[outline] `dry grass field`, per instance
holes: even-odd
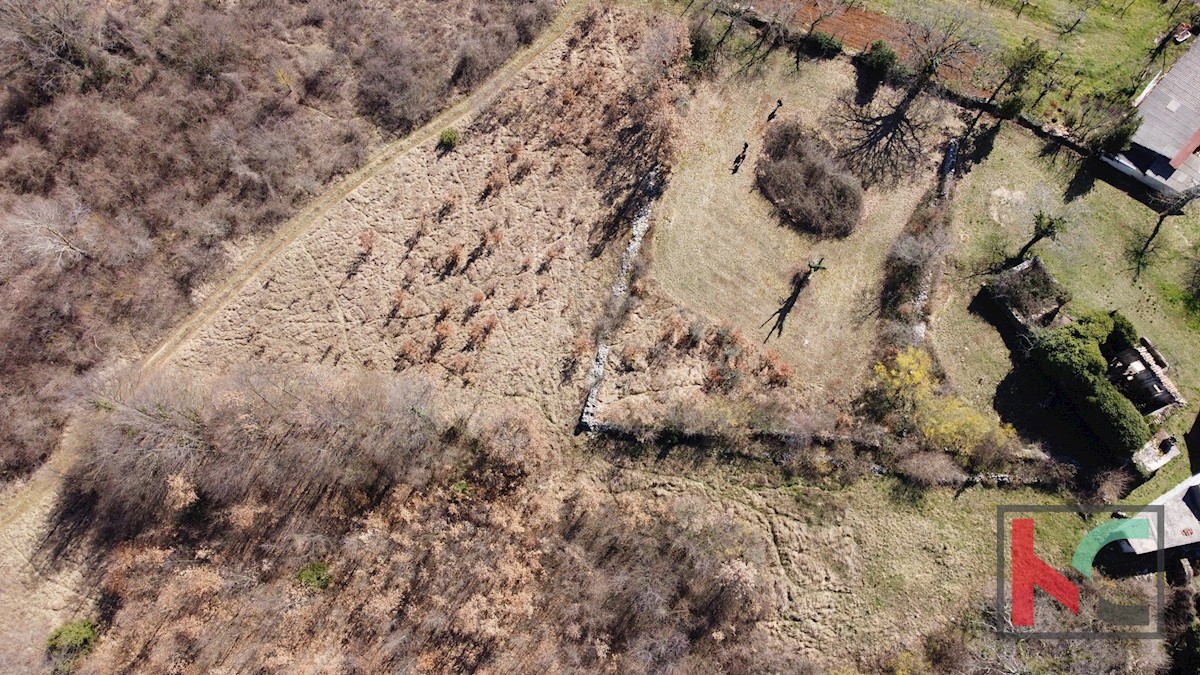
[[[792,271],[822,257],[827,269],[817,273],[788,317],[781,336],[773,336],[765,343],[792,365],[796,386],[814,401],[843,404],[856,392],[856,384],[868,370],[877,327],[872,314],[888,249],[934,178],[939,146],[935,140],[920,174],[896,189],[873,188],[866,193],[863,222],[851,236],[840,240],[820,240],[784,227],[754,185],[753,164],[761,148],[769,114],[782,99],[781,117],[795,117],[820,128],[836,98],[854,85],[853,70],[844,61],[806,62],[798,74],[784,56],[754,78],[731,77],[698,86],[681,126],[682,156],[669,188],[655,212],[656,221],[654,274],[664,293],[675,302],[740,329],[749,341],[762,343],[768,336],[773,316],[789,293]],[[744,143],[750,144],[746,163],[736,175],[731,173],[732,163]]]
[[[239,362],[321,363],[378,370],[430,369],[439,378],[474,387],[491,399],[527,398],[535,402],[558,425],[567,424],[578,388],[566,388],[561,359],[573,351],[577,340],[587,340],[613,277],[618,246],[601,246],[600,226],[612,209],[595,177],[588,127],[600,91],[623,91],[646,56],[620,53],[602,40],[584,51],[560,41],[522,74],[493,106],[460,122],[462,141],[452,152],[443,152],[431,141],[406,154],[337,204],[305,235],[256,272],[256,277],[178,351],[175,364],[196,372],[222,371]],[[565,118],[552,127],[542,102],[546,97],[562,99]]]

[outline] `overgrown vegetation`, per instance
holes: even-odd
[[[838,163],[830,145],[808,130],[799,121],[791,120],[773,125],[766,137],[763,156],[756,166],[756,178],[758,187],[777,209],[783,221],[794,227],[825,237],[846,237],[853,231],[861,219],[863,194],[861,184]]]
[[[1136,334],[1127,320],[1115,320],[1113,314],[1097,313],[1079,317],[1070,325],[1043,331],[1036,336],[1031,355],[1044,374],[1053,381],[1067,397],[1073,409],[1115,458],[1123,459],[1130,456],[1148,442],[1151,434],[1145,420],[1135,407],[1106,377],[1108,360],[1106,356],[1136,343]]]
[[[1017,445],[1016,434],[1010,426],[1000,424],[974,409],[962,399],[939,390],[939,381],[932,358],[926,350],[909,346],[874,367],[874,376],[865,398],[865,410],[873,418],[888,425],[891,430],[902,437],[914,437],[920,449],[933,454],[899,458],[898,464],[902,472],[918,482],[928,484],[958,483],[965,477],[942,458],[951,457],[961,466],[990,471],[1002,467],[1012,457]]]
[[[951,213],[944,203],[937,201],[935,193],[929,192],[925,196],[906,222],[904,230],[892,246],[885,263],[885,276],[879,292],[878,313],[884,321],[879,342],[881,350],[898,349],[914,344],[916,327],[925,320],[928,309],[926,301],[931,271],[948,245],[948,233]]]
[[[0,340],[7,347],[0,361],[0,394],[8,410],[0,424],[0,480],[36,467],[52,448],[64,419],[63,400],[74,378],[107,357],[144,350],[189,307],[193,291],[224,265],[224,242],[266,234],[335,178],[359,166],[379,131],[403,133],[429,118],[448,97],[479,82],[520,45],[531,40],[552,14],[549,0],[484,0],[460,16],[427,2],[284,2],[277,0],[219,5],[202,1],[106,3],[95,0],[40,0],[0,3],[0,57],[7,81],[0,103]]]
[[[1055,308],[1060,308],[1071,300],[1070,292],[1056,281],[1039,261],[1033,261],[1028,268],[1019,273],[1011,272],[999,275],[987,285],[987,289],[995,299],[1007,305],[1022,317],[1031,319],[1038,318]]]
[[[764,600],[755,565],[723,553],[746,550],[745,533],[725,521],[694,520],[692,504],[628,502],[582,482],[560,495],[527,477],[552,475],[562,449],[552,447],[538,417],[507,408],[501,417],[461,418],[428,382],[410,377],[348,376],[331,370],[258,370],[188,390],[170,381],[155,383],[85,422],[89,454],[65,482],[53,541],[99,557],[99,588],[115,609],[103,649],[91,655],[89,667],[101,671],[181,667],[208,671],[232,662],[261,662],[268,648],[314,657],[331,649],[366,671],[406,670],[418,663],[438,671],[537,669],[550,672],[612,666],[623,672],[767,669],[795,672],[791,657],[766,655],[755,643]],[[295,598],[296,569],[315,558],[298,576],[321,588],[332,566],[347,570],[334,591]],[[227,617],[193,640],[175,636],[216,607]],[[286,612],[289,629],[264,643],[260,627],[276,618]],[[137,654],[148,635],[159,635],[153,654]]]

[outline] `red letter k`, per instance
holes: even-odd
[[[1013,519],[1012,524],[1012,539],[1011,548],[1012,566],[1011,570],[1012,584],[1012,622],[1014,626],[1032,626],[1034,622],[1034,586],[1040,587],[1075,614],[1079,615],[1079,589],[1061,573],[1036,556],[1034,549],[1034,521],[1030,519]]]

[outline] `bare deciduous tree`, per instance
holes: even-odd
[[[1155,243],[1161,232],[1166,219],[1174,215],[1184,215],[1185,209],[1189,204],[1200,196],[1200,186],[1195,186],[1182,192],[1160,195],[1155,199],[1159,216],[1153,228],[1142,239],[1141,243],[1129,248],[1129,258],[1133,268],[1135,279],[1139,278],[1141,273],[1147,268],[1155,249]]]
[[[860,5],[862,0],[814,0],[813,4],[816,10],[816,14],[810,23],[807,32],[811,34],[824,22]]]
[[[924,94],[939,74],[958,72],[970,62],[985,34],[983,20],[971,13],[959,10],[946,12],[922,11],[907,23],[904,39],[914,77],[897,102],[890,105],[875,100],[865,106],[856,106],[853,96],[846,96],[835,109],[835,119],[843,129],[846,146],[842,154],[851,169],[861,176],[865,184],[894,183],[913,169],[926,149],[926,133],[933,123]]]
[[[33,197],[20,202],[4,221],[0,235],[4,241],[5,255],[18,256],[27,261],[49,262],[61,268],[68,267],[84,259],[92,258],[92,244],[81,231],[89,215],[89,211],[74,193],[67,193],[54,198]]]
[[[1091,211],[1079,200],[1064,203],[1056,194],[1044,186],[1038,186],[1030,195],[1024,207],[1028,218],[1033,224],[1032,235],[1015,256],[1014,261],[1024,260],[1035,245],[1046,239],[1054,239],[1076,226],[1081,224],[1091,216]]]
[[[69,73],[87,65],[95,40],[94,27],[89,19],[86,5],[78,0],[0,0],[0,67],[6,80],[19,73],[32,75],[33,83],[44,94],[50,94],[60,89]]]
[[[940,73],[957,73],[970,63],[972,56],[978,54],[980,45],[985,41],[987,34],[985,20],[974,13],[960,9],[951,11],[925,9],[918,12],[906,22],[903,40],[909,54],[910,64],[915,74],[915,80],[910,89],[917,94],[922,93]]]

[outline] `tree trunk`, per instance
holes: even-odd
[[[1016,257],[1017,260],[1025,260],[1032,248],[1038,243],[1045,238],[1045,235],[1039,234],[1035,234],[1019,251]]]
[[[1009,71],[1004,78],[981,107],[963,135],[964,139],[969,138],[986,110],[991,106],[998,97],[1001,92],[1009,83],[1013,77],[1013,73]]]

